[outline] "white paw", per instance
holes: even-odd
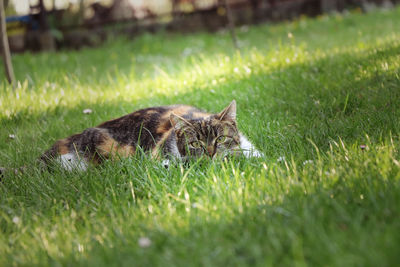
[[[243,153],[244,156],[248,158],[253,157],[262,157],[263,155],[262,153],[257,150],[244,150]]]
[[[166,159],[162,161],[162,165],[166,168],[168,169],[170,164],[170,160]]]
[[[242,152],[245,157],[260,157],[264,155],[256,149],[254,145],[250,143],[250,142],[245,136],[241,134],[240,137],[240,147],[243,152]]]
[[[62,168],[63,168],[68,171],[76,170],[80,171],[84,171],[87,169],[88,165],[85,159],[79,157],[74,153],[66,153],[68,154],[64,154],[57,158],[60,163]]]
[[[262,153],[257,150],[255,150],[251,152],[251,156],[254,157],[261,157],[264,155]]]

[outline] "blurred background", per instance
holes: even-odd
[[[400,0],[5,0],[7,29],[11,51],[15,52],[56,50],[65,48],[70,49],[77,49],[87,46],[96,46],[108,39],[117,36],[127,36],[131,38],[147,32],[153,33],[160,31],[182,32],[207,31],[214,32],[227,27],[229,14],[235,26],[254,24],[268,21],[272,22],[291,19],[301,16],[317,16],[322,13],[335,12],[341,12],[351,9],[356,9],[362,12],[378,7],[390,8],[400,2]]]

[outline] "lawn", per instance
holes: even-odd
[[[228,32],[183,35],[167,33],[144,35],[132,40],[116,39],[97,48],[49,53],[15,55],[13,61],[19,83],[15,92],[3,82],[0,91],[0,166],[33,165],[26,173],[15,177],[6,177],[0,185],[0,266],[74,266],[79,265],[102,266],[280,266],[394,266],[400,262],[400,27],[400,7],[390,11],[376,10],[368,14],[350,13],[308,18],[274,25],[268,24],[237,28],[241,51],[234,51]],[[144,154],[120,161],[111,162],[83,173],[68,173],[64,171],[40,172],[34,165],[35,159],[56,140],[143,107],[181,103],[193,105],[217,113],[233,99],[238,103],[238,126],[265,155],[259,159],[231,159],[211,162],[206,160],[187,166],[177,165],[167,169]],[[87,108],[94,110],[90,115],[82,113]]]

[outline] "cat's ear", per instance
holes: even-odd
[[[180,129],[185,126],[192,126],[192,124],[188,121],[182,117],[177,115],[173,113],[171,113],[170,116],[170,121],[172,125],[176,130]]]
[[[236,102],[234,99],[226,108],[217,115],[217,118],[222,121],[236,121]]]

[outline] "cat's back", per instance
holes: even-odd
[[[201,110],[195,107],[187,105],[171,105],[169,106],[165,106],[151,107],[138,110],[124,116],[104,122],[97,126],[99,128],[125,128],[130,125],[134,125],[138,123],[149,126],[155,124],[162,124],[169,120],[170,115],[173,113],[186,119],[202,118],[210,115],[210,113]]]
[[[171,114],[173,113],[186,119],[202,118],[210,115],[210,113],[205,112],[195,107],[186,105],[173,105],[169,106],[165,106],[151,107],[139,110],[116,119],[107,121],[97,126],[96,128],[101,128],[106,129],[113,137],[117,141],[124,144],[132,144],[139,140],[142,145],[146,145],[153,144],[171,130],[172,126],[169,119]]]

